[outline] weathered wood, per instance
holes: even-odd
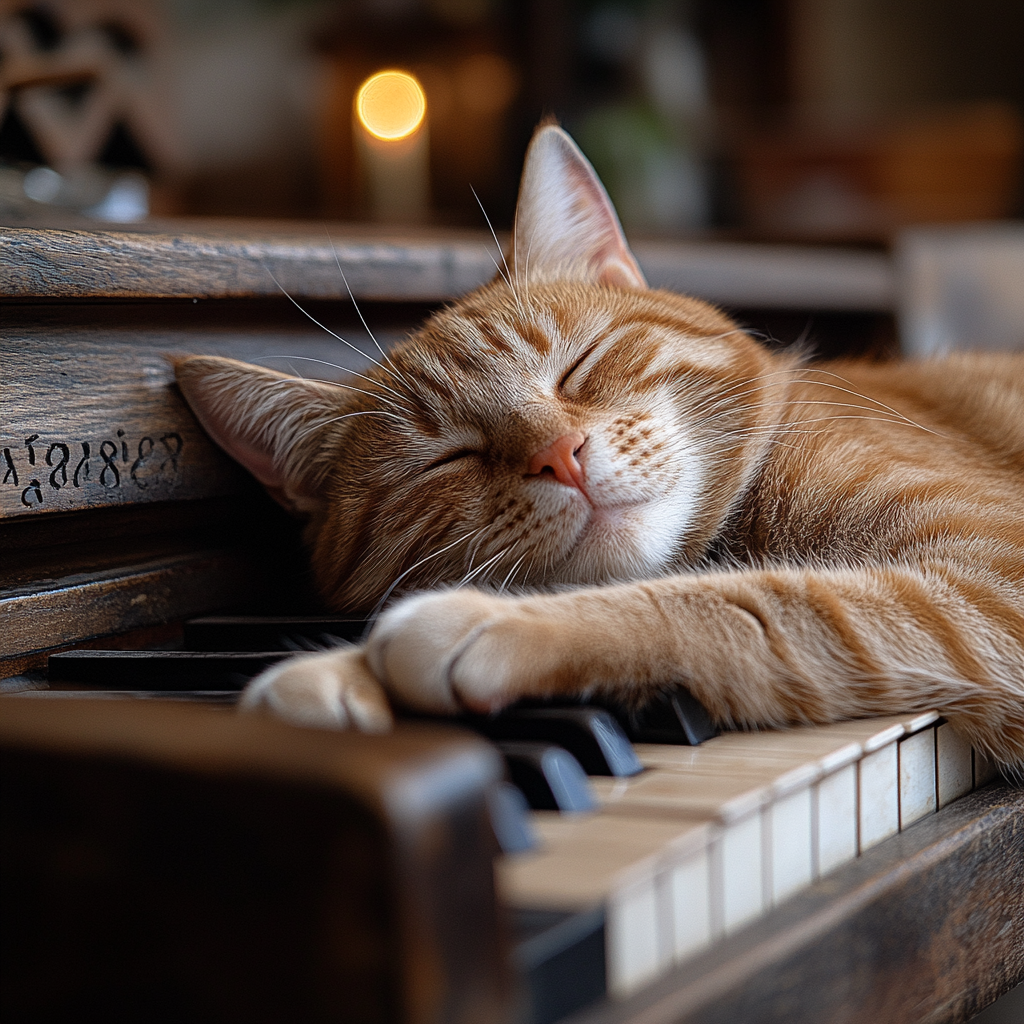
[[[3,293],[9,296],[63,298],[101,297],[114,298],[153,297],[223,298],[279,294],[282,288],[295,297],[348,299],[345,277],[357,298],[415,301],[442,301],[460,295],[495,275],[487,236],[436,232],[432,236],[386,235],[374,237],[370,231],[355,232],[337,225],[302,228],[261,225],[258,230],[211,230],[164,233],[112,231],[65,231],[16,228],[0,229],[0,270]]]
[[[424,231],[389,231],[351,225],[156,222],[142,229],[117,231],[10,228],[0,230],[0,294],[22,297],[161,297],[217,298],[276,295],[281,287],[296,298],[349,299],[348,287],[358,299],[437,302],[450,300],[493,278],[500,258],[492,238],[484,232]],[[633,248],[652,286],[674,289],[733,307],[746,307],[888,311],[895,305],[894,275],[889,259],[883,253],[729,242],[637,242]]]
[[[182,625],[180,621],[141,627],[114,635],[75,641],[66,647],[17,655],[12,658],[0,658],[0,693],[16,693],[30,690],[53,693],[60,692],[88,692],[71,690],[63,691],[51,690],[42,678],[50,655],[64,649],[109,649],[130,650],[173,647],[180,644],[182,637]]]
[[[1024,978],[1024,790],[998,783],[969,795],[873,849],[744,930],[683,965],[632,998],[575,1016],[571,1024],[911,1024],[960,1024]]]
[[[109,506],[43,516],[26,516],[0,519],[0,589],[34,584],[48,586],[53,579],[84,572],[93,572],[199,550],[235,546],[246,534],[258,539],[259,531],[279,524],[294,525],[253,482],[241,494],[198,501],[181,501],[114,507]],[[246,516],[240,521],[239,506],[245,504]],[[269,513],[275,523],[266,521]]]
[[[0,660],[65,645],[76,641],[200,614],[251,600],[255,586],[251,562],[237,552],[219,549],[187,553],[154,561],[0,589]]]
[[[376,349],[364,330],[353,334],[355,351],[308,322],[290,304],[285,314],[300,329],[284,330],[278,309],[263,330],[246,319],[236,329],[196,316],[194,325],[180,309],[168,325],[159,307],[137,312],[135,318],[116,317],[94,308],[91,324],[80,309],[67,311],[73,326],[60,326],[60,310],[6,310],[0,358],[0,519],[101,506],[184,500],[236,493],[243,474],[207,439],[174,385],[167,354],[218,354],[258,362],[286,372],[334,380],[369,366]],[[382,345],[392,343],[400,332],[386,325],[377,338]],[[351,327],[351,311],[344,324]]]

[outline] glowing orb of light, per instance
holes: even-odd
[[[356,95],[355,105],[358,118],[367,131],[377,138],[386,141],[395,141],[408,137],[418,129],[426,114],[426,96],[422,87],[413,75],[399,70],[384,70],[371,75],[360,87]]]

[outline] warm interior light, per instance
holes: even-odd
[[[356,111],[362,125],[373,135],[381,140],[392,141],[402,139],[414,133],[423,121],[426,111],[426,96],[419,82],[409,73],[397,70],[385,70],[370,76],[360,87],[356,96]]]

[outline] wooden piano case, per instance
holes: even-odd
[[[157,226],[136,233],[0,229],[0,681],[14,691],[36,685],[50,652],[82,646],[173,645],[185,618],[223,610],[292,614],[314,609],[296,527],[205,439],[173,386],[166,352],[220,353],[322,377],[360,366],[375,350],[351,306],[349,286],[384,344],[418,323],[425,311],[488,278],[494,270],[483,239],[452,236],[390,237],[272,226]],[[772,1021],[962,1021],[1024,977],[1024,802],[1019,791],[998,783],[965,798],[875,849],[626,1000],[606,1003],[573,1019],[592,1024]],[[244,780],[219,781],[204,798],[207,811],[235,787],[291,822],[279,799],[291,782],[263,793],[253,782],[271,759]],[[8,960],[36,987],[50,984],[37,958],[63,949],[37,933],[31,961]],[[87,716],[141,730],[149,710],[90,711]],[[30,755],[14,744],[8,780],[40,781]],[[327,1000],[306,1019],[357,1019],[353,1006]],[[56,714],[39,732],[69,730],[76,709],[45,702]],[[349,348],[306,319],[280,288],[355,348]],[[485,913],[464,923],[475,936],[494,926]],[[497,998],[474,1019],[500,1019],[506,1005]],[[314,861],[319,834],[297,829]],[[419,1019],[391,1008],[384,1017]],[[303,800],[343,800],[320,792]],[[272,1008],[285,988],[266,996]],[[22,940],[5,932],[8,949]],[[479,948],[495,949],[493,933]],[[181,855],[200,856],[195,844]]]
[[[5,1021],[190,1022],[355,1021],[369,1023],[506,1020],[511,989],[490,864],[496,851],[488,813],[487,792],[502,773],[498,754],[477,738],[437,727],[405,726],[386,737],[338,736],[292,728],[284,723],[179,703],[161,706],[151,701],[46,701],[8,697],[0,721],[0,869],[2,873],[0,1011]]]

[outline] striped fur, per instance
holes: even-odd
[[[640,702],[665,686],[683,684],[722,722],[751,727],[938,709],[978,746],[1019,771],[1024,756],[1024,356],[964,357],[925,363],[802,365],[790,355],[767,351],[706,304],[623,279],[625,258],[603,232],[600,251],[567,268],[562,244],[557,267],[526,276],[519,237],[506,275],[439,313],[351,391],[295,381],[226,360],[186,360],[178,367],[183,389],[212,435],[285,501],[311,515],[309,537],[319,587],[334,608],[373,611],[384,598],[414,591],[381,615],[364,651],[307,656],[255,682],[245,700],[307,721],[387,724],[385,696],[430,711],[497,708],[524,696],[609,692]],[[530,469],[531,459],[556,438],[579,435],[584,491]]]

